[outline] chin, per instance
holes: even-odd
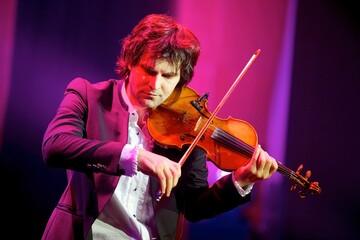
[[[161,105],[156,102],[150,101],[147,102],[146,101],[143,105],[144,107],[149,108],[155,108],[159,105]]]

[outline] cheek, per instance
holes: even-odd
[[[130,84],[136,87],[146,84],[146,76],[139,71],[136,70],[132,72],[130,79]]]
[[[171,95],[175,88],[177,84],[170,84],[166,86],[164,90],[163,88],[163,92],[166,94],[164,94],[167,99],[170,95]]]

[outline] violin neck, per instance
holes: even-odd
[[[287,176],[287,177],[292,179],[293,178],[297,178],[297,174],[292,170],[283,165],[281,162],[277,161],[278,165],[278,167],[277,171],[285,176]]]
[[[254,152],[254,147],[248,144],[232,135],[218,127],[214,129],[214,130],[211,137],[215,139],[217,141],[227,145],[227,146],[240,153],[249,158],[251,158]],[[293,171],[285,166],[280,162],[276,162],[278,163],[278,167],[277,171],[287,177],[291,179],[297,179],[298,175]]]

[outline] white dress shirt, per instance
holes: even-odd
[[[145,239],[156,239],[157,234],[157,230],[152,203],[152,199],[149,190],[149,176],[137,171],[137,148],[142,148],[151,150],[152,144],[145,124],[141,130],[138,124],[138,115],[129,100],[125,92],[125,83],[122,88],[122,96],[129,107],[129,123],[128,128],[129,134],[128,143],[123,149],[119,160],[122,168],[125,166],[127,175],[122,175],[112,197],[92,226],[93,239],[105,240],[114,239],[127,239],[132,240]]]

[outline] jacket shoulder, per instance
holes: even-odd
[[[72,89],[77,90],[84,89],[88,88],[99,89],[99,90],[108,88],[113,86],[116,85],[122,84],[123,80],[115,79],[111,79],[104,81],[93,83],[84,78],[79,77],[74,79],[73,79],[68,85],[66,89]]]
[[[86,79],[79,77],[74,79],[68,84],[66,88],[65,93],[70,92],[75,92],[79,94],[84,97],[88,95],[88,93],[92,93],[96,95],[98,95],[95,93],[101,94],[101,92],[105,92],[110,91],[116,87],[117,87],[123,83],[123,80],[115,79],[111,79],[99,82],[93,83],[92,83]]]

